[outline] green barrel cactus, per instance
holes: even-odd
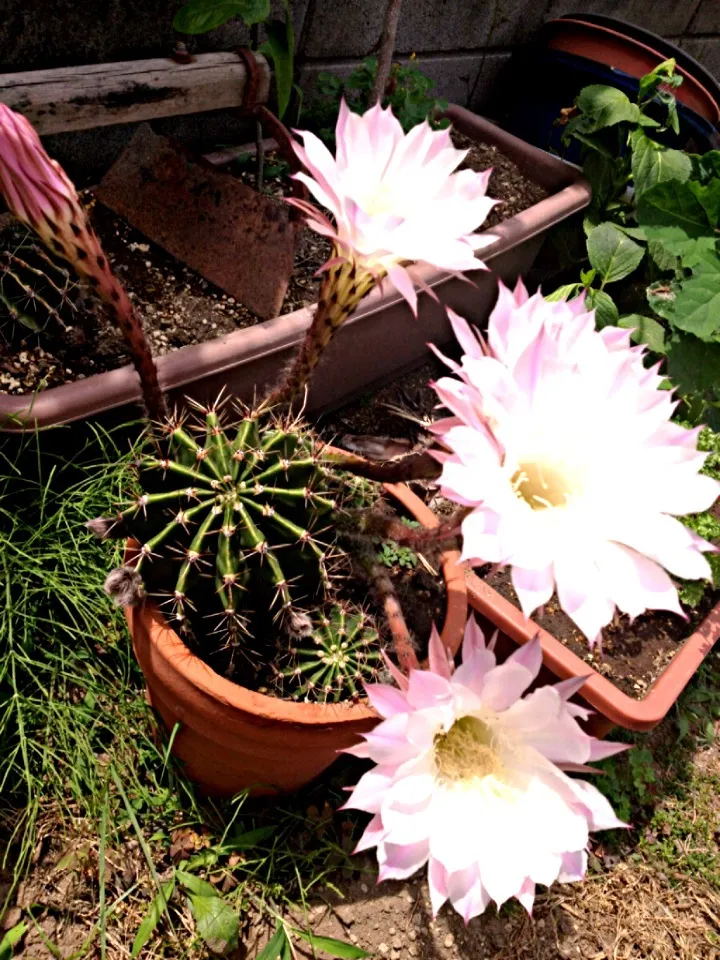
[[[279,627],[291,638],[299,636],[307,619],[302,612],[325,601],[334,567],[344,563],[344,553],[336,545],[333,515],[345,492],[343,480],[322,466],[312,438],[298,420],[240,407],[240,418],[226,424],[221,403],[208,408],[198,407],[199,418],[169,420],[158,448],[138,459],[141,493],[114,518],[115,533],[130,534],[141,544],[136,564],[111,572],[105,588],[120,603],[139,602],[144,592],[161,600],[174,627],[196,639],[214,631],[225,635],[230,645],[239,643],[242,634],[263,640],[262,633],[277,635]],[[98,535],[108,535],[107,521],[94,521],[89,525]]]
[[[375,679],[382,665],[378,634],[370,617],[357,608],[336,603],[330,608],[329,614],[316,618],[310,633],[290,649],[290,664],[283,669],[276,668],[276,683],[283,693],[297,699],[320,701],[337,701],[362,694],[361,685]]]

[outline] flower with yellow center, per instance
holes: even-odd
[[[510,565],[512,582],[526,617],[557,593],[559,603],[593,644],[618,609],[633,618],[650,608],[681,612],[676,588],[668,573],[684,579],[710,578],[710,568],[702,552],[715,550],[675,518],[710,508],[720,492],[720,484],[699,472],[706,455],[697,451],[697,431],[688,430],[669,420],[677,404],[670,391],[659,388],[663,380],[657,368],[644,366],[645,348],[630,346],[630,331],[609,326],[596,332],[594,312],[585,310],[582,297],[570,302],[548,303],[539,293],[529,298],[521,283],[513,294],[501,284],[497,306],[490,317],[486,342],[478,339],[463,319],[448,311],[464,355],[460,365],[444,358],[457,376],[440,378],[434,389],[453,416],[437,423],[433,429],[448,452],[437,453],[443,465],[440,483],[444,496],[472,509],[462,523],[464,561]]]
[[[272,403],[290,399],[306,384],[326,344],[369,291],[386,276],[416,313],[418,296],[408,266],[418,263],[457,273],[485,267],[475,254],[478,249],[495,241],[495,237],[474,232],[482,225],[495,202],[485,195],[492,170],[479,173],[468,169],[455,172],[467,153],[452,146],[449,130],[433,131],[427,121],[416,126],[406,135],[391,109],[376,104],[363,115],[354,114],[343,100],[336,128],[336,157],[312,132],[299,132],[303,142],[292,144],[306,171],[296,174],[328,215],[306,200],[287,199],[306,214],[309,227],[332,241],[334,251],[328,263],[312,327],[282,387],[271,396]]]
[[[407,678],[392,668],[399,688],[377,683],[367,686],[368,697],[384,720],[350,753],[373,761],[377,765],[360,779],[346,806],[374,814],[357,849],[377,848],[380,879],[405,879],[427,864],[433,915],[447,899],[466,921],[483,912],[492,899],[499,905],[514,895],[530,911],[536,886],[582,879],[586,869],[589,831],[623,826],[604,797],[590,783],[567,776],[566,770],[583,771],[586,764],[626,749],[625,745],[601,742],[583,732],[578,722],[589,713],[570,699],[582,685],[584,678],[541,687],[523,696],[539,672],[543,657],[537,638],[499,665],[473,618],[466,626],[461,665],[455,670],[434,630],[430,643],[429,670],[413,670]]]

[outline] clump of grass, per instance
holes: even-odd
[[[158,736],[144,696],[144,681],[132,655],[124,621],[102,590],[105,573],[114,560],[84,527],[86,519],[108,512],[124,493],[142,432],[141,423],[110,429],[85,425],[0,440],[0,836],[7,837],[4,864],[17,882],[31,870],[41,874],[43,843],[75,850],[48,868],[53,875],[81,867],[85,885],[79,896],[91,925],[81,956],[109,955],[114,941],[128,951],[138,936],[138,952],[158,937],[173,941],[173,956],[191,955],[185,930],[192,929],[202,939],[204,929],[192,905],[192,896],[207,896],[212,887],[238,923],[250,911],[274,926],[317,887],[348,864],[355,824],[332,813],[344,800],[341,787],[348,773],[277,807],[268,808],[241,796],[220,804],[201,799],[171,759],[168,741]],[[129,889],[117,878],[110,863],[134,863],[136,879]],[[157,901],[171,878],[177,879],[172,896]],[[303,938],[282,920],[283,936]],[[32,934],[32,918],[22,920]]]

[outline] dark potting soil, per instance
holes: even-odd
[[[658,611],[638,617],[632,624],[627,616],[617,616],[603,632],[602,650],[590,651],[588,641],[558,605],[555,596],[534,620],[583,660],[609,679],[630,696],[641,700],[681,646],[720,598],[720,590],[708,590],[698,606],[686,609],[687,621],[674,614]],[[423,425],[446,414],[437,408],[437,396],[428,383],[446,371],[440,361],[433,359],[415,372],[336,411],[319,422],[318,427],[327,439],[356,453],[376,459],[391,459],[419,448],[429,437]],[[457,506],[440,496],[434,483],[416,482],[411,485],[437,515],[451,515]],[[490,566],[474,571],[503,596],[519,608],[507,568],[489,575]]]
[[[438,359],[432,357],[423,366],[319,419],[315,427],[326,440],[355,453],[375,459],[389,459],[407,453],[428,437],[426,426],[439,417],[438,398],[430,383],[449,371]]]
[[[698,607],[692,609],[686,608],[687,621],[675,614],[658,611],[639,616],[631,623],[626,615],[617,615],[603,631],[602,649],[589,650],[588,641],[571,620],[560,608],[554,596],[541,613],[533,615],[532,620],[551,634],[583,660],[614,683],[623,692],[636,699],[642,699],[685,641],[689,637],[720,598],[720,591],[707,591]],[[490,568],[475,570],[491,587],[519,608],[517,597],[510,581],[510,574],[507,568],[488,574]]]
[[[31,271],[29,275],[17,270],[29,291],[38,283],[41,295],[59,315],[60,322],[48,317],[46,307],[4,273],[6,251],[14,252],[26,234],[10,227],[0,233],[0,393],[27,394],[118,367],[130,362],[121,337],[100,303],[90,299],[70,278],[64,265],[58,260],[59,272],[65,272],[68,289],[59,294]],[[201,343],[260,322],[259,317],[173,257],[99,203],[86,191],[82,197],[91,209],[91,217],[108,257],[142,318],[155,355],[159,356],[190,344]],[[494,147],[476,144],[455,134],[457,146],[472,146],[465,165],[480,170],[495,167],[488,193],[501,200],[481,229],[488,228],[543,199],[547,195]],[[330,255],[330,244],[310,229],[299,231],[295,265],[281,315],[316,302],[319,281],[314,275]],[[288,180],[275,175],[266,178],[265,190],[280,200]],[[252,163],[238,172],[240,179],[254,187],[254,168]],[[15,312],[23,313],[39,330],[33,330],[16,319]],[[36,254],[30,267],[47,269]],[[278,158],[270,152],[266,159],[271,171]]]

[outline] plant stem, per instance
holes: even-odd
[[[377,71],[370,99],[371,103],[382,102],[390,75],[402,2],[402,0],[389,0],[386,10],[380,42]]]
[[[379,564],[366,556],[363,560],[363,564],[372,582],[388,622],[393,639],[393,648],[397,657],[400,669],[407,674],[413,669],[419,669],[419,661],[398,598],[391,580],[386,570]]]
[[[438,478],[442,467],[427,449],[404,456],[398,460],[374,461],[349,453],[347,455],[338,453],[326,454],[325,457],[336,467],[358,476],[381,483],[399,483],[422,479],[429,480]]]
[[[282,382],[267,396],[265,403],[270,406],[288,403],[305,388],[323,352],[339,328],[355,309],[357,305],[376,283],[374,275],[356,265],[354,261],[347,260],[327,270],[321,289],[319,299],[312,322],[301,345]]]
[[[142,323],[122,286],[108,269],[106,273],[99,275],[99,282],[96,288],[108,305],[127,345],[131,360],[140,380],[145,407],[149,419],[157,424],[167,419],[168,411],[166,399],[160,386],[156,366],[149,343],[145,335]]]

